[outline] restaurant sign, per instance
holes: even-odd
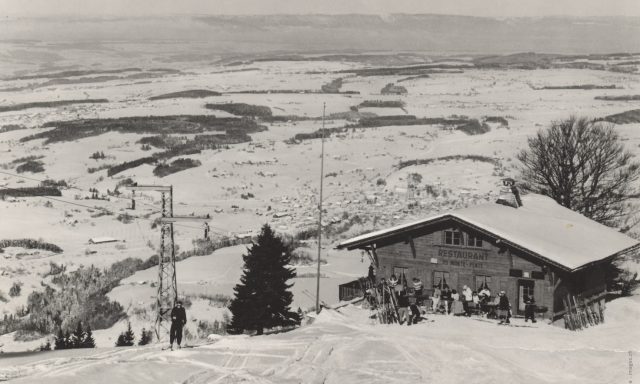
[[[472,268],[484,268],[484,264],[483,261],[487,261],[488,257],[488,251],[484,250],[480,250],[460,248],[440,248],[438,251],[438,256],[439,260],[438,264]]]

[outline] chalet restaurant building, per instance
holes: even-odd
[[[534,294],[537,305],[549,308],[544,317],[555,320],[564,316],[566,298],[573,296],[588,305],[597,302],[603,304],[606,293],[605,267],[613,258],[631,251],[639,246],[639,242],[613,229],[600,224],[562,206],[546,196],[529,194],[510,202],[489,203],[452,211],[415,222],[370,233],[347,240],[338,245],[339,249],[359,249],[367,251],[377,271],[377,277],[404,276],[408,279],[419,277],[424,283],[426,294],[430,295],[434,286],[443,280],[453,289],[460,291],[465,284],[478,292],[485,282],[494,296],[500,291],[505,291],[511,304],[514,316],[524,314],[523,295]]]

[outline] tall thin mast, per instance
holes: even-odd
[[[324,150],[325,128],[325,115],[326,103],[323,103],[322,127],[321,144],[321,158],[320,181],[319,210],[318,233],[318,244],[317,267],[317,278],[316,301],[316,313],[320,313],[320,301],[319,297],[320,293],[320,278],[321,256],[322,225],[322,207],[323,197],[324,157]]]

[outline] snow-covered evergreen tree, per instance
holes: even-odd
[[[69,349],[73,347],[72,345],[70,333],[67,329],[64,334],[64,347],[65,349]]]
[[[236,333],[247,331],[255,331],[258,335],[263,334],[264,329],[279,326],[295,325],[300,321],[297,313],[290,310],[292,299],[292,294],[289,290],[293,285],[286,282],[296,276],[295,269],[289,268],[291,257],[290,251],[275,234],[269,225],[264,225],[256,242],[248,250],[247,254],[243,256],[244,266],[244,271],[239,284],[234,288],[235,297],[230,306],[233,316],[229,331]]]
[[[96,347],[95,340],[92,334],[92,331],[90,326],[88,326],[83,341],[81,345],[81,348],[94,348]]]
[[[82,328],[81,322],[78,322],[77,326],[71,337],[69,341],[70,345],[69,347],[72,348],[79,348],[81,347],[85,337],[85,334]]]
[[[145,330],[145,328],[144,327],[141,331],[140,341],[139,339],[138,345],[145,345],[151,343],[151,342],[153,338],[153,334],[151,330]]]
[[[54,340],[54,349],[57,350],[61,350],[66,348],[66,344],[63,333],[62,329],[59,329],[58,333]]]
[[[52,348],[51,343],[48,339],[46,342],[46,343],[40,345],[39,351],[50,351]]]
[[[135,336],[131,328],[131,325],[129,321],[128,323],[127,330],[119,335],[115,345],[120,347],[121,346],[133,346],[134,344]]]

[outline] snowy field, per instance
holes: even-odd
[[[153,165],[140,165],[109,178],[105,167],[147,156],[159,150],[142,151],[139,134],[110,132],[91,137],[44,145],[43,140],[21,141],[23,137],[46,130],[41,125],[49,121],[177,114],[232,116],[228,113],[204,108],[205,103],[237,102],[268,106],[276,116],[320,117],[325,102],[327,115],[347,112],[365,100],[404,101],[405,108],[362,108],[361,112],[436,118],[463,116],[481,120],[489,116],[504,117],[509,127],[493,124],[489,133],[473,136],[437,125],[399,126],[352,130],[327,138],[325,145],[325,221],[337,227],[357,217],[361,222],[324,240],[320,299],[330,304],[338,300],[338,285],[367,274],[368,259],[357,252],[334,251],[339,240],[456,208],[495,200],[502,176],[517,176],[515,154],[526,145],[527,137],[556,120],[575,114],[598,117],[638,108],[638,102],[598,100],[594,97],[640,94],[640,77],[635,74],[586,69],[466,69],[459,73],[440,73],[401,82],[409,94],[400,96],[380,95],[381,88],[406,76],[360,76],[338,72],[361,66],[347,61],[264,61],[231,66],[194,60],[172,64],[175,71],[136,81],[126,79],[47,85],[48,78],[33,80],[0,79],[0,106],[42,101],[106,98],[109,102],[0,112],[0,127],[15,124],[26,128],[0,133],[0,187],[36,186],[43,179],[64,180],[71,185],[56,202],[42,198],[10,198],[0,202],[0,239],[35,238],[61,246],[63,253],[8,247],[0,257],[1,315],[14,313],[26,304],[29,293],[40,289],[51,262],[66,265],[68,272],[89,264],[104,268],[129,257],[145,260],[157,252],[160,234],[151,224],[159,216],[160,198],[152,193],[137,195],[137,209],[132,212],[128,193],[106,200],[89,200],[89,188],[96,188],[103,194],[128,177],[142,184],[174,185],[175,214],[210,214],[213,237],[255,233],[267,222],[279,233],[293,234],[316,226],[321,140],[287,141],[298,133],[312,133],[321,127],[320,119],[266,123],[267,130],[251,134],[252,141],[187,156],[202,165],[161,178],[153,175]],[[126,320],[94,333],[98,349],[32,353],[46,338],[17,343],[13,334],[0,335],[0,378],[26,383],[207,383],[211,382],[302,383],[625,383],[629,381],[629,351],[640,353],[639,296],[609,302],[606,324],[580,332],[569,332],[541,321],[534,327],[498,327],[492,322],[438,316],[414,327],[373,325],[366,311],[352,307],[323,312],[313,323],[291,332],[260,337],[226,336],[213,343],[173,352],[163,351],[159,345],[118,349],[112,347]],[[201,297],[231,295],[241,273],[244,245],[221,249],[208,256],[187,258],[177,264],[179,293],[192,299],[187,327],[193,335],[198,320],[221,320],[227,311]],[[136,333],[153,325],[153,302],[157,269],[151,268],[124,279],[107,296],[123,306]],[[292,309],[307,309],[315,305],[315,265],[297,266]],[[202,227],[176,225],[175,239],[180,251],[190,250],[203,235]],[[216,90],[224,95],[199,99],[148,100],[151,96],[193,89]],[[615,126],[629,151],[640,154],[640,123]],[[342,90],[360,94],[280,93],[231,93],[261,90],[317,91],[336,78],[343,78]],[[41,156],[44,172],[18,174],[14,161],[27,156]],[[412,172],[422,175],[421,186],[434,191],[412,200],[407,196],[407,178]],[[94,60],[88,52],[74,49],[68,64],[93,66]],[[616,89],[538,89],[543,87],[581,84],[616,85]],[[103,64],[106,69],[125,68],[131,64],[125,56]],[[97,245],[88,242],[91,237],[111,236],[119,242]],[[430,163],[398,169],[400,161],[430,159]],[[338,117],[326,119],[326,127],[341,127],[350,122]],[[22,294],[13,298],[5,295],[16,281],[22,284]],[[137,64],[147,69],[157,66],[151,54]],[[118,220],[116,216],[126,213],[134,217],[129,224]],[[309,242],[305,251],[314,258],[317,244]],[[106,159],[90,159],[94,151],[105,151]],[[17,68],[14,75],[31,73],[31,67]],[[98,215],[104,208],[113,211],[114,215]]]
[[[440,315],[429,316],[434,321],[424,322],[410,327],[397,325],[375,325],[368,317],[370,312],[353,306],[344,307],[338,310],[323,310],[311,324],[287,333],[252,337],[244,336],[223,336],[207,345],[173,351],[163,350],[161,345],[138,347],[57,351],[14,356],[0,359],[0,379],[10,379],[16,383],[158,383],[353,383],[511,383],[614,384],[631,383],[640,373],[637,362],[640,351],[640,329],[636,324],[640,311],[640,295],[608,303],[606,324],[577,332],[572,332],[541,322],[525,327],[522,319],[515,319],[512,326],[497,326],[495,321],[479,320]],[[630,353],[634,362],[633,368],[629,364]]]

